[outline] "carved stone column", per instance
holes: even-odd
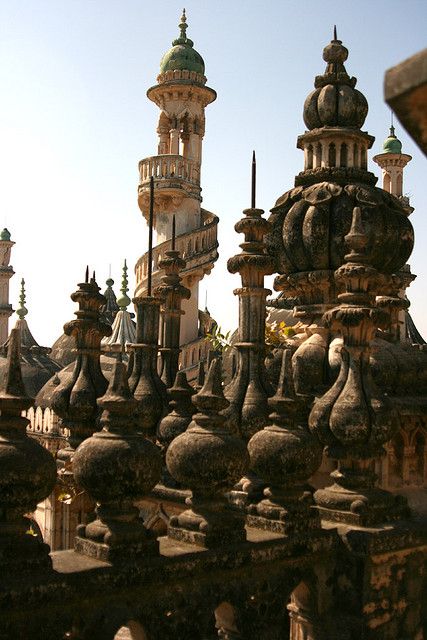
[[[230,507],[224,494],[245,472],[250,461],[244,442],[231,434],[225,417],[220,413],[228,404],[222,392],[221,365],[220,360],[214,360],[211,365],[204,386],[192,399],[198,411],[186,432],[180,435],[170,444],[166,456],[166,464],[171,475],[184,487],[189,487],[192,491],[192,497],[186,500],[189,509],[180,514],[171,517],[168,532],[169,537],[204,547],[220,546],[245,540],[244,516]]]
[[[122,362],[117,362],[106,394],[97,401],[103,411],[100,422],[103,429],[83,442],[74,454],[73,461],[74,476],[78,485],[84,488],[97,503],[96,511],[97,519],[89,524],[79,526],[76,541],[76,551],[101,559],[120,562],[128,561],[158,551],[158,542],[150,537],[144,526],[134,502],[143,498],[157,483],[161,474],[161,456],[158,448],[137,431],[137,402],[131,394],[127,381],[126,368]]]
[[[263,238],[270,228],[269,223],[262,216],[263,210],[254,208],[244,210],[245,217],[236,223],[235,230],[245,235],[245,241],[240,245],[242,252],[228,260],[228,270],[232,273],[241,273],[242,286],[233,292],[239,299],[239,318],[238,341],[234,345],[237,351],[237,367],[235,375],[223,392],[231,404],[225,413],[234,431],[247,439],[264,427],[267,421],[268,411],[267,399],[273,392],[268,382],[264,364],[265,352],[265,334],[266,296],[272,292],[264,287],[264,277],[274,271],[274,260],[266,254]]]
[[[165,257],[159,263],[159,268],[165,270],[165,274],[162,278],[160,285],[156,288],[155,293],[162,301],[162,320],[161,353],[162,362],[161,373],[161,378],[167,388],[172,387],[178,370],[181,317],[184,313],[181,308],[182,299],[190,299],[190,290],[181,284],[180,271],[186,266],[186,262],[179,255],[178,251],[172,249],[165,252]]]
[[[138,402],[137,409],[139,424],[145,435],[151,439],[155,439],[157,427],[160,419],[167,409],[166,389],[157,372],[158,337],[159,331],[160,301],[157,297],[145,296],[134,298],[137,318],[136,337],[137,342],[127,346],[133,353],[133,361],[132,370],[129,380],[129,387]]]
[[[20,365],[20,336],[18,328],[11,330],[6,370],[0,384],[0,569],[3,581],[9,573],[12,577],[15,572],[50,568],[49,548],[36,537],[29,535],[30,521],[23,515],[35,511],[37,504],[47,497],[53,489],[56,479],[56,465],[53,456],[35,440],[27,436],[26,429],[29,422],[21,413],[33,404],[33,399],[27,396],[23,382]]]

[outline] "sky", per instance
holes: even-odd
[[[160,60],[177,34],[182,5],[172,0],[71,0],[16,0],[0,3],[0,225],[9,229],[15,242],[11,262],[16,273],[11,282],[10,302],[17,308],[20,279],[26,278],[28,323],[38,343],[49,347],[62,332],[63,324],[74,317],[75,306],[70,297],[89,263],[103,291],[110,267],[118,294],[123,259],[128,260],[131,290],[134,286],[133,264],[147,250],[147,226],[137,206],[138,160],[156,153],[158,108],[146,98],[146,90],[156,82]],[[369,101],[369,113],[363,128],[376,137],[370,158],[379,152],[389,130],[390,112],[383,100],[384,71],[426,47],[427,3],[422,0],[344,0],[336,1],[297,0],[202,0],[186,2],[188,35],[205,60],[208,85],[216,90],[219,98],[207,107],[202,169],[203,207],[220,216],[218,235],[220,258],[211,274],[200,284],[200,307],[208,290],[208,308],[224,330],[237,327],[237,301],[232,292],[241,280],[227,273],[226,260],[237,252],[243,239],[232,228],[250,202],[250,176],[252,148],[257,153],[257,205],[267,212],[281,194],[293,187],[294,176],[303,169],[303,153],[296,149],[296,137],[305,131],[301,110],[316,75],[324,72],[323,47],[331,40],[334,23],[350,55],[345,67]],[[421,333],[427,338],[427,305],[425,291],[427,276],[427,160],[396,121],[396,133],[413,159],[405,170],[404,189],[416,211],[411,216],[417,242],[409,263],[417,278],[410,288],[411,312]],[[368,168],[379,176],[379,167],[370,160]]]

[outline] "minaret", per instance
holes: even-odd
[[[188,39],[186,17],[184,9],[179,26],[180,36],[172,42],[172,47],[162,58],[156,85],[147,90],[147,96],[161,109],[157,131],[159,138],[157,155],[145,158],[139,162],[140,181],[138,189],[138,204],[148,223],[150,178],[154,178],[155,199],[153,224],[156,235],[153,251],[153,287],[158,286],[161,274],[159,263],[170,246],[172,231],[172,218],[176,218],[176,249],[187,262],[183,277],[183,285],[190,289],[191,297],[183,302],[184,317],[181,325],[180,340],[181,345],[198,339],[198,289],[200,280],[210,272],[217,257],[217,216],[201,208],[201,191],[200,174],[202,155],[202,142],[205,131],[205,107],[216,99],[216,91],[206,86],[205,67],[203,59],[193,47],[193,41]],[[148,255],[144,254],[136,263],[136,298],[147,292]]]
[[[386,191],[399,198],[409,216],[414,210],[410,205],[409,198],[410,197],[403,195],[403,174],[405,166],[413,159],[410,155],[402,153],[402,144],[395,134],[395,129],[393,125],[393,113],[392,117],[389,135],[383,143],[383,152],[374,156],[373,159],[379,166],[382,170],[382,188]],[[395,278],[395,293],[402,301],[402,308],[398,309],[395,305],[394,312],[394,337],[405,343],[408,339],[408,323],[413,322],[408,313],[409,302],[407,298],[406,289],[416,277],[410,270],[410,266],[408,263]]]
[[[409,200],[403,196],[403,171],[406,165],[411,161],[412,157],[402,153],[402,142],[396,137],[394,125],[391,124],[389,137],[384,141],[383,148],[383,152],[373,157],[373,160],[379,165],[382,170],[382,188],[386,191],[399,198],[403,199],[403,204],[409,204]]]
[[[11,234],[5,227],[0,234],[0,344],[3,344],[7,340],[9,332],[8,329],[8,321],[13,312],[12,306],[9,302],[9,280],[14,274],[13,267],[9,264],[11,255],[11,247],[15,244],[11,239]]]

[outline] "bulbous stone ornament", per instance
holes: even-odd
[[[95,521],[78,527],[77,550],[88,555],[110,561],[127,561],[158,551],[158,542],[151,538],[145,527],[134,502],[142,498],[153,488],[160,478],[162,465],[160,453],[156,446],[137,431],[136,402],[129,389],[125,365],[117,361],[107,392],[98,402],[103,411],[100,422],[103,428],[82,443],[74,454],[73,465],[75,481],[97,502],[96,513],[98,517]]]
[[[268,484],[264,491],[265,499],[255,505],[249,505],[248,525],[288,535],[303,535],[308,529],[317,526],[317,514],[310,508],[313,503],[312,492],[305,482],[319,468],[322,458],[322,449],[318,440],[309,431],[303,417],[303,405],[311,399],[296,396],[293,385],[291,353],[287,348],[283,353],[282,364],[277,392],[268,402],[274,412],[270,416],[270,424],[253,436],[248,444],[251,469]]]
[[[62,418],[62,424],[69,429],[68,447],[59,454],[59,458],[63,459],[67,465],[74,451],[82,441],[92,433],[98,411],[96,400],[105,393],[108,383],[101,370],[100,363],[100,346],[102,337],[111,335],[111,327],[100,320],[100,311],[107,299],[101,294],[94,275],[90,280],[87,268],[85,282],[79,284],[77,291],[71,295],[71,299],[79,304],[79,309],[75,313],[77,318],[65,324],[64,329],[65,334],[74,337],[76,346],[77,357],[72,375],[64,379],[52,395],[51,406],[55,413]]]
[[[323,59],[328,63],[324,74],[315,78],[315,89],[307,98],[304,104],[304,122],[309,130],[325,126],[336,126],[362,128],[368,112],[368,104],[364,95],[355,88],[356,78],[348,76],[344,64],[348,57],[348,50],[334,34],[334,39],[324,48]]]
[[[192,496],[186,500],[189,509],[180,514],[171,517],[168,530],[168,537],[205,547],[214,547],[245,540],[244,520],[243,515],[231,508],[223,493],[245,474],[249,461],[249,457],[244,442],[230,433],[226,419],[220,412],[228,405],[228,401],[223,397],[220,360],[214,359],[210,366],[204,387],[193,397],[193,402],[198,410],[186,432],[174,439],[168,449],[166,456],[166,464],[171,475],[184,487],[189,487],[192,491]]]
[[[23,383],[20,365],[20,338],[19,329],[12,329],[10,335],[6,370],[1,382],[0,391],[0,569],[3,578],[6,572],[12,573],[32,568],[49,569],[51,565],[48,546],[32,535],[27,535],[31,522],[23,515],[35,511],[37,504],[47,497],[52,491],[56,481],[56,464],[50,452],[33,439],[27,436],[26,428],[30,421],[20,415],[33,404],[33,399],[28,396]]]

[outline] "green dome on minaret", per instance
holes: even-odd
[[[180,32],[180,36],[172,42],[172,47],[163,57],[160,64],[160,73],[162,74],[168,71],[181,70],[193,71],[204,76],[205,70],[205,65],[202,57],[193,47],[193,41],[187,37],[186,32],[187,27],[185,9],[184,9],[179,26]]]
[[[10,241],[11,237],[11,235],[7,228],[5,228],[1,231],[0,236],[0,240],[5,241]]]
[[[387,153],[400,154],[402,153],[402,144],[400,140],[395,136],[395,130],[393,124],[390,128],[390,133],[386,140],[384,141],[383,146],[383,153]]]

